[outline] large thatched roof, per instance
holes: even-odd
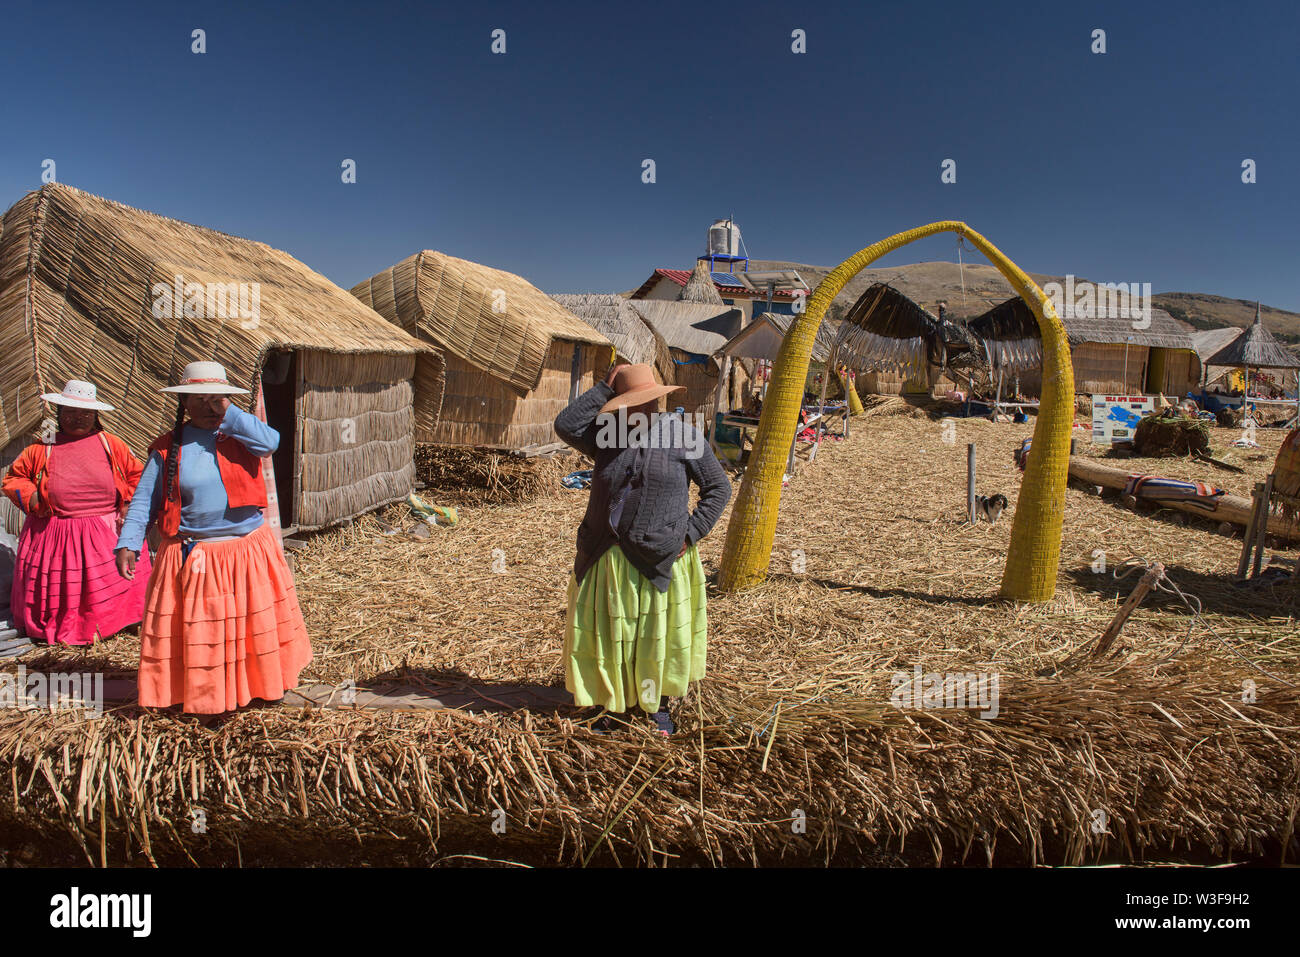
[[[929,364],[946,368],[951,357],[979,348],[961,322],[940,318],[887,284],[874,282],[859,298],[846,314],[840,328],[838,360],[864,371],[896,371],[904,375],[917,374]]]
[[[967,322],[968,330],[983,342],[994,367],[1013,371],[1041,365],[1041,336],[1035,315],[1020,297],[1012,297]],[[1120,344],[1195,351],[1195,344],[1190,334],[1164,310],[1152,307],[1149,327],[1140,328],[1134,324],[1138,320],[1122,317],[1080,317],[1072,315],[1061,317],[1071,346],[1087,343]]]
[[[646,323],[659,334],[670,347],[692,354],[711,356],[721,348],[741,327],[743,320],[742,312],[735,307],[666,300],[633,300],[629,303]]]
[[[558,339],[613,348],[609,340],[519,275],[425,249],[353,287],[352,294],[387,319],[507,383],[522,395],[537,387],[551,342]]]
[[[1283,347],[1263,325],[1257,309],[1256,321],[1212,355],[1206,362],[1207,365],[1261,368],[1268,369],[1291,369],[1300,368],[1300,358]]]
[[[553,294],[552,298],[565,308],[609,339],[622,360],[633,363],[645,363],[654,366],[665,384],[675,384],[674,365],[667,343],[641,316],[626,297],[616,294],[579,293],[575,294]]]
[[[993,368],[1016,372],[1038,367],[1042,361],[1041,333],[1034,314],[1020,297],[1013,297],[991,308],[982,314],[968,321],[967,328],[984,344],[985,352]]]
[[[273,349],[306,349],[345,353],[419,355],[437,364],[435,381],[441,384],[441,356],[387,322],[330,281],[287,254],[269,246],[139,210],[56,183],[26,196],[6,212],[0,232],[0,446],[26,437],[45,414],[39,394],[59,390],[69,377],[95,382],[103,399],[116,407],[111,426],[139,453],[170,419],[174,398],[157,390],[176,381],[183,365],[195,360],[218,360],[237,385],[255,389],[266,354]],[[176,278],[208,288],[204,301],[166,301],[161,291],[175,289]],[[247,305],[256,302],[256,318],[250,319],[236,307],[238,292],[223,304],[210,298],[215,287],[223,297],[243,283]],[[437,415],[438,394],[416,394],[427,416]]]

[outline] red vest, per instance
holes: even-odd
[[[221,479],[228,498],[228,507],[235,508],[250,506],[267,507],[268,501],[261,460],[236,439],[219,433],[215,444],[216,458]],[[180,451],[178,447],[177,479],[173,493],[169,495],[166,485],[167,461],[170,452],[173,432],[168,432],[156,439],[148,451],[160,454],[162,465],[159,481],[163,483],[164,498],[158,518],[162,534],[173,538],[178,535],[182,508],[179,477]]]

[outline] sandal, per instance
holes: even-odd
[[[652,714],[651,717],[655,724],[657,732],[664,737],[671,737],[676,731],[675,725],[666,707]]]
[[[615,713],[604,709],[589,727],[596,734],[608,734],[626,726],[626,722],[623,713]]]

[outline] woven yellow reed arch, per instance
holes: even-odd
[[[755,446],[728,527],[719,579],[721,588],[730,592],[759,583],[765,576],[775,535],[784,466],[796,424],[815,336],[829,304],[853,276],[877,259],[913,241],[941,232],[954,232],[968,239],[993,263],[1035,314],[1042,335],[1043,371],[1040,404],[1029,461],[1016,505],[1010,547],[1001,587],[1002,597],[1025,601],[1047,601],[1053,596],[1058,569],[1073,412],[1073,376],[1066,332],[1049,299],[1029,277],[989,241],[962,222],[943,221],[896,234],[857,253],[830,272],[815,289],[804,314],[795,321],[780,348],[762,410]]]

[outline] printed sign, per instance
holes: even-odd
[[[1111,444],[1115,442],[1131,441],[1137,425],[1143,415],[1153,412],[1155,407],[1153,396],[1134,396],[1092,395],[1093,420],[1092,442],[1100,444]]]

